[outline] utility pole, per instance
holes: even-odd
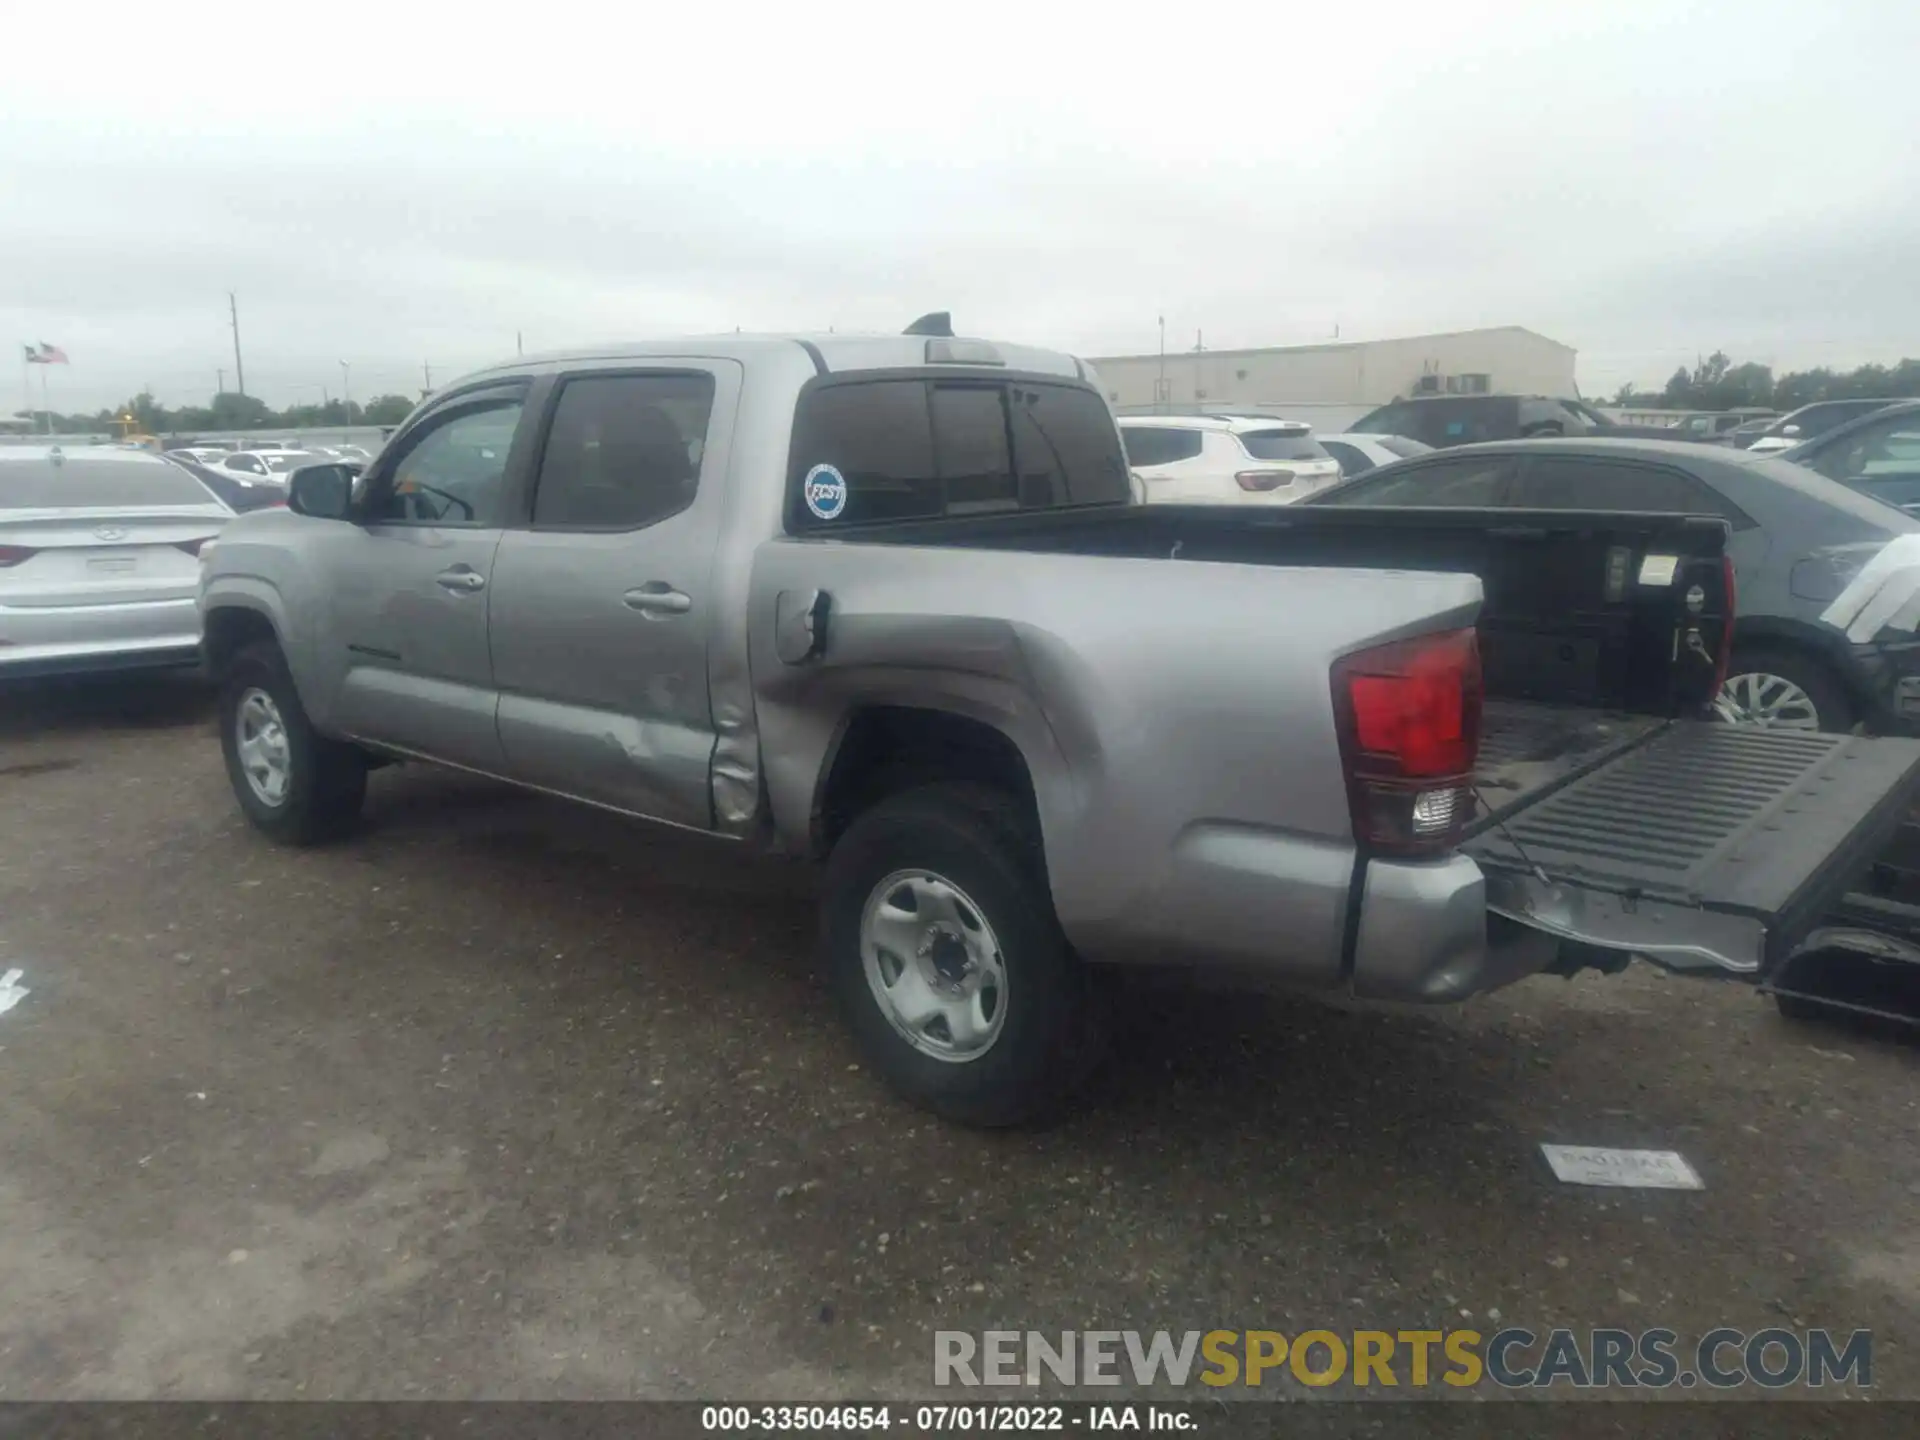
[[[423,362],[423,395],[431,393],[432,389],[431,369],[430,362]]]
[[[1155,402],[1157,407],[1164,408],[1170,401],[1170,388],[1166,372],[1166,335],[1164,314],[1158,319],[1159,331],[1159,372],[1155,387]]]
[[[516,355],[524,355],[522,333],[516,330]]]
[[[245,396],[244,369],[241,354],[240,334],[237,317],[237,303],[234,292],[229,292],[230,312],[230,321],[233,333],[238,395]]]

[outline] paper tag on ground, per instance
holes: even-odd
[[[1558,1179],[1566,1183],[1593,1186],[1698,1190],[1704,1188],[1701,1178],[1678,1152],[1542,1144],[1539,1148]]]

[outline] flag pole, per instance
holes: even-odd
[[[42,369],[42,396],[43,408],[46,414],[46,432],[50,437],[54,432],[53,417],[48,396],[48,383],[47,370],[51,367],[43,364]]]
[[[34,414],[31,391],[31,363],[23,351],[22,365],[24,409],[23,416],[28,423],[28,433],[32,434]]]

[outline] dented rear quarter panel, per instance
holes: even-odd
[[[840,737],[861,708],[879,705],[950,711],[991,725],[1016,745],[1032,778],[1055,908],[1070,939],[1092,958],[1240,962],[1307,980],[1337,979],[1355,851],[1331,700],[1330,669],[1336,656],[1389,639],[1473,622],[1481,586],[1473,575],[1311,569],[869,543],[846,539],[779,539],[761,545],[754,559],[747,625],[759,744],[773,824],[785,846],[805,854]],[[794,665],[774,648],[779,594],[817,590],[830,596],[824,653]]]

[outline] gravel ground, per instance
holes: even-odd
[[[408,766],[376,774],[364,835],[320,852],[279,850],[248,831],[228,793],[204,698],[194,686],[140,681],[0,694],[0,968],[21,967],[30,994],[0,1020],[0,1397],[909,1397],[928,1390],[934,1329],[1668,1326],[1690,1336],[1717,1325],[1871,1327],[1879,1395],[1920,1396],[1920,1179],[1912,1047],[1841,1030],[1790,1025],[1744,988],[1629,974],[1531,981],[1465,1007],[1429,1012],[1342,1011],[1273,998],[1157,995],[1123,1005],[1123,1039],[1077,1114],[1043,1133],[971,1134],[905,1109],[858,1067],[814,967],[809,875],[487,784]],[[1537,1156],[1539,1141],[1677,1147],[1706,1178],[1702,1193],[1587,1190],[1556,1184]]]

